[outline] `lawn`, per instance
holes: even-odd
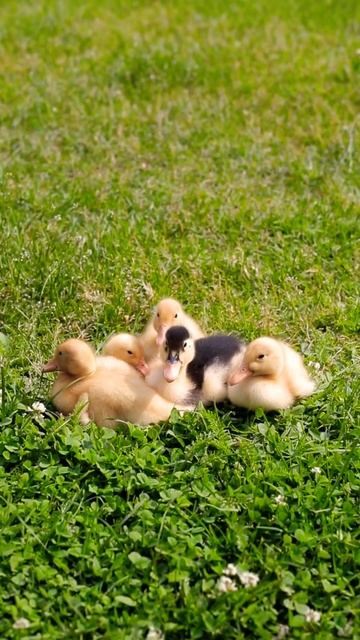
[[[1,101],[0,107],[1,189],[0,311],[2,391],[0,445],[1,528],[0,533],[0,639],[78,640],[303,639],[360,638],[359,453],[359,371],[356,249],[359,227],[360,4],[355,0],[228,0],[114,0],[74,2],[67,0],[9,0],[0,7]],[[76,417],[59,418],[47,398],[50,382],[40,371],[60,340],[71,336],[91,339],[98,348],[113,330],[139,331],[160,297],[175,296],[206,329],[237,332],[248,340],[265,333],[285,339],[302,352],[319,388],[315,395],[291,409],[272,415],[235,410],[229,405],[180,416],[174,413],[169,422],[143,430],[131,425],[116,432],[80,426]],[[219,580],[229,562],[260,577],[257,585],[247,587],[236,577],[236,591],[221,593]],[[46,416],[28,409],[38,401],[47,403]]]

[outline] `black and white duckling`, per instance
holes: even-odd
[[[261,337],[251,342],[246,349],[242,359],[236,364],[228,379],[228,398],[233,404],[250,409],[262,408],[268,411],[290,408],[297,399],[311,395],[315,388],[315,383],[309,376],[306,370],[301,356],[285,343],[269,337]]]
[[[152,369],[146,379],[147,383],[155,389],[161,395],[169,401],[194,407],[201,401],[205,404],[224,401],[227,397],[227,388],[226,384],[229,372],[245,347],[244,343],[234,336],[218,334],[196,340],[191,337],[187,328],[182,326],[168,328],[161,351],[161,362]]]

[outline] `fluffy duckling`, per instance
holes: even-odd
[[[149,367],[144,358],[144,353],[143,346],[139,338],[130,334],[124,333],[119,333],[110,337],[105,344],[102,351],[102,355],[107,356],[112,356],[124,361],[133,366],[144,376],[149,372]]]
[[[250,409],[262,408],[267,411],[285,409],[293,405],[296,399],[308,396],[314,391],[315,385],[308,375],[300,355],[296,353],[293,349],[284,343],[269,337],[261,337],[250,343],[237,367],[231,373],[228,380],[228,397],[233,404]]]
[[[219,334],[196,340],[192,339],[187,328],[182,326],[177,326],[169,328],[166,333],[165,342],[161,350],[161,363],[152,369],[146,379],[147,383],[155,389],[165,398],[171,401],[194,407],[201,401],[205,404],[213,402],[220,402],[226,399],[227,395],[226,383],[230,370],[244,348],[244,344],[237,338],[233,336]]]
[[[149,388],[140,374],[134,367],[125,362],[110,356],[102,356],[96,357],[94,351],[86,342],[76,339],[70,339],[61,344],[57,349],[54,356],[43,368],[44,372],[60,371],[52,387],[51,398],[55,406],[65,414],[70,414],[77,406],[81,409],[79,417],[82,425],[92,420],[99,426],[116,427],[118,421],[131,422],[140,425],[146,425],[168,419],[174,405],[166,400]]]
[[[188,315],[184,311],[180,303],[172,298],[167,298],[160,301],[155,308],[153,316],[148,323],[140,337],[142,343],[144,348],[145,359],[149,361],[159,356],[160,352],[160,348],[164,343],[167,330],[173,326],[185,326],[193,338],[196,339],[203,337],[204,333],[196,322]]]

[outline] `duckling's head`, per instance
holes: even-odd
[[[267,376],[278,375],[281,371],[284,365],[284,355],[281,343],[274,339],[266,337],[260,337],[249,344],[245,351],[240,365],[233,371],[228,380],[229,385],[234,385],[239,383],[250,376]]]
[[[195,355],[195,349],[194,342],[190,336],[189,332],[184,326],[174,326],[167,330],[164,344],[161,351],[161,357],[164,362],[164,377],[167,382],[173,382],[178,376],[183,366],[185,366],[192,361]]]
[[[69,339],[59,345],[56,350],[54,357],[45,364],[43,368],[43,372],[61,371],[71,376],[82,377],[90,374],[94,372],[96,367],[95,355],[91,347],[85,341],[78,339]]]
[[[110,355],[122,360],[135,367],[144,377],[149,372],[149,368],[144,358],[144,350],[138,338],[130,334],[124,333],[114,335],[105,345],[103,351],[103,355]]]
[[[166,331],[174,325],[181,325],[183,320],[184,314],[181,304],[177,301],[171,298],[167,298],[160,301],[156,307],[154,314],[153,325],[157,333],[156,344],[160,346],[164,344]]]

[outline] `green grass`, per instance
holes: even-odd
[[[1,424],[0,638],[137,640],[145,638],[151,625],[162,630],[167,640],[274,638],[281,623],[290,626],[289,638],[331,640],[337,637],[360,638],[359,553],[359,376],[356,242],[359,226],[359,109],[360,103],[359,2],[327,0],[219,1],[205,0],[70,2],[8,1],[0,7],[1,103],[0,109],[1,173],[0,329],[10,340],[1,357],[3,390]],[[49,404],[45,419],[28,411],[31,403],[46,398],[50,381],[41,377],[41,366],[61,339],[71,336],[90,338],[98,347],[113,330],[140,331],[156,301],[167,294],[178,298],[208,330],[236,331],[249,339],[264,333],[278,336],[302,350],[320,388],[315,395],[291,410],[264,417],[228,408],[203,410],[143,431],[132,426],[118,432],[78,426],[77,418],[58,418]],[[229,561],[260,576],[257,587],[219,595],[216,583]],[[322,613],[320,623],[306,623],[306,605]],[[31,623],[28,629],[15,631],[12,624],[23,616]],[[284,495],[286,505],[276,504],[277,495]]]

